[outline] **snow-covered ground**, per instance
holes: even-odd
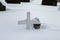
[[[31,2],[29,3],[13,4],[7,4],[7,10],[5,11],[0,11],[0,40],[60,40],[60,11],[58,9],[59,5],[57,6],[42,6],[41,4],[41,0],[31,0]],[[42,28],[38,30],[34,30],[32,29],[33,30],[28,30],[26,29],[26,25],[25,24],[23,25],[18,25],[18,21],[21,20],[22,20],[26,19],[26,15],[28,11],[31,12],[31,19],[35,17],[38,17],[39,18],[41,23],[42,23],[41,27]]]

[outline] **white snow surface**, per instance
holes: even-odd
[[[41,5],[41,0],[36,1],[38,0],[31,0],[31,2],[29,3],[13,4],[7,4],[7,10],[5,11],[0,11],[0,40],[60,40],[60,11],[58,10],[58,6],[60,5],[54,6],[45,6]],[[18,21],[21,20],[22,20],[26,19],[26,15],[28,11],[31,12],[31,19],[35,17],[38,17],[40,20],[41,24],[41,28],[38,30],[34,30],[32,29],[33,30],[28,30],[26,29],[26,25],[25,24],[23,25],[18,25]]]

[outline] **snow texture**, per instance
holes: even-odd
[[[60,11],[58,10],[58,6],[42,6],[41,4],[41,0],[36,1],[38,0],[34,0],[29,3],[13,4],[7,4],[6,7],[7,5],[7,10],[5,11],[0,11],[0,40],[60,40]],[[31,14],[31,19],[37,17],[38,17],[41,23],[41,28],[38,30],[28,30],[26,29],[26,25],[18,25],[18,20],[22,20],[26,19],[26,15],[29,10]]]

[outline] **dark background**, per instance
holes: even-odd
[[[4,0],[8,3],[15,3],[26,2],[30,2],[30,0]]]

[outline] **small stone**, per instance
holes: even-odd
[[[41,24],[33,24],[34,26],[33,25],[34,29],[40,29]]]

